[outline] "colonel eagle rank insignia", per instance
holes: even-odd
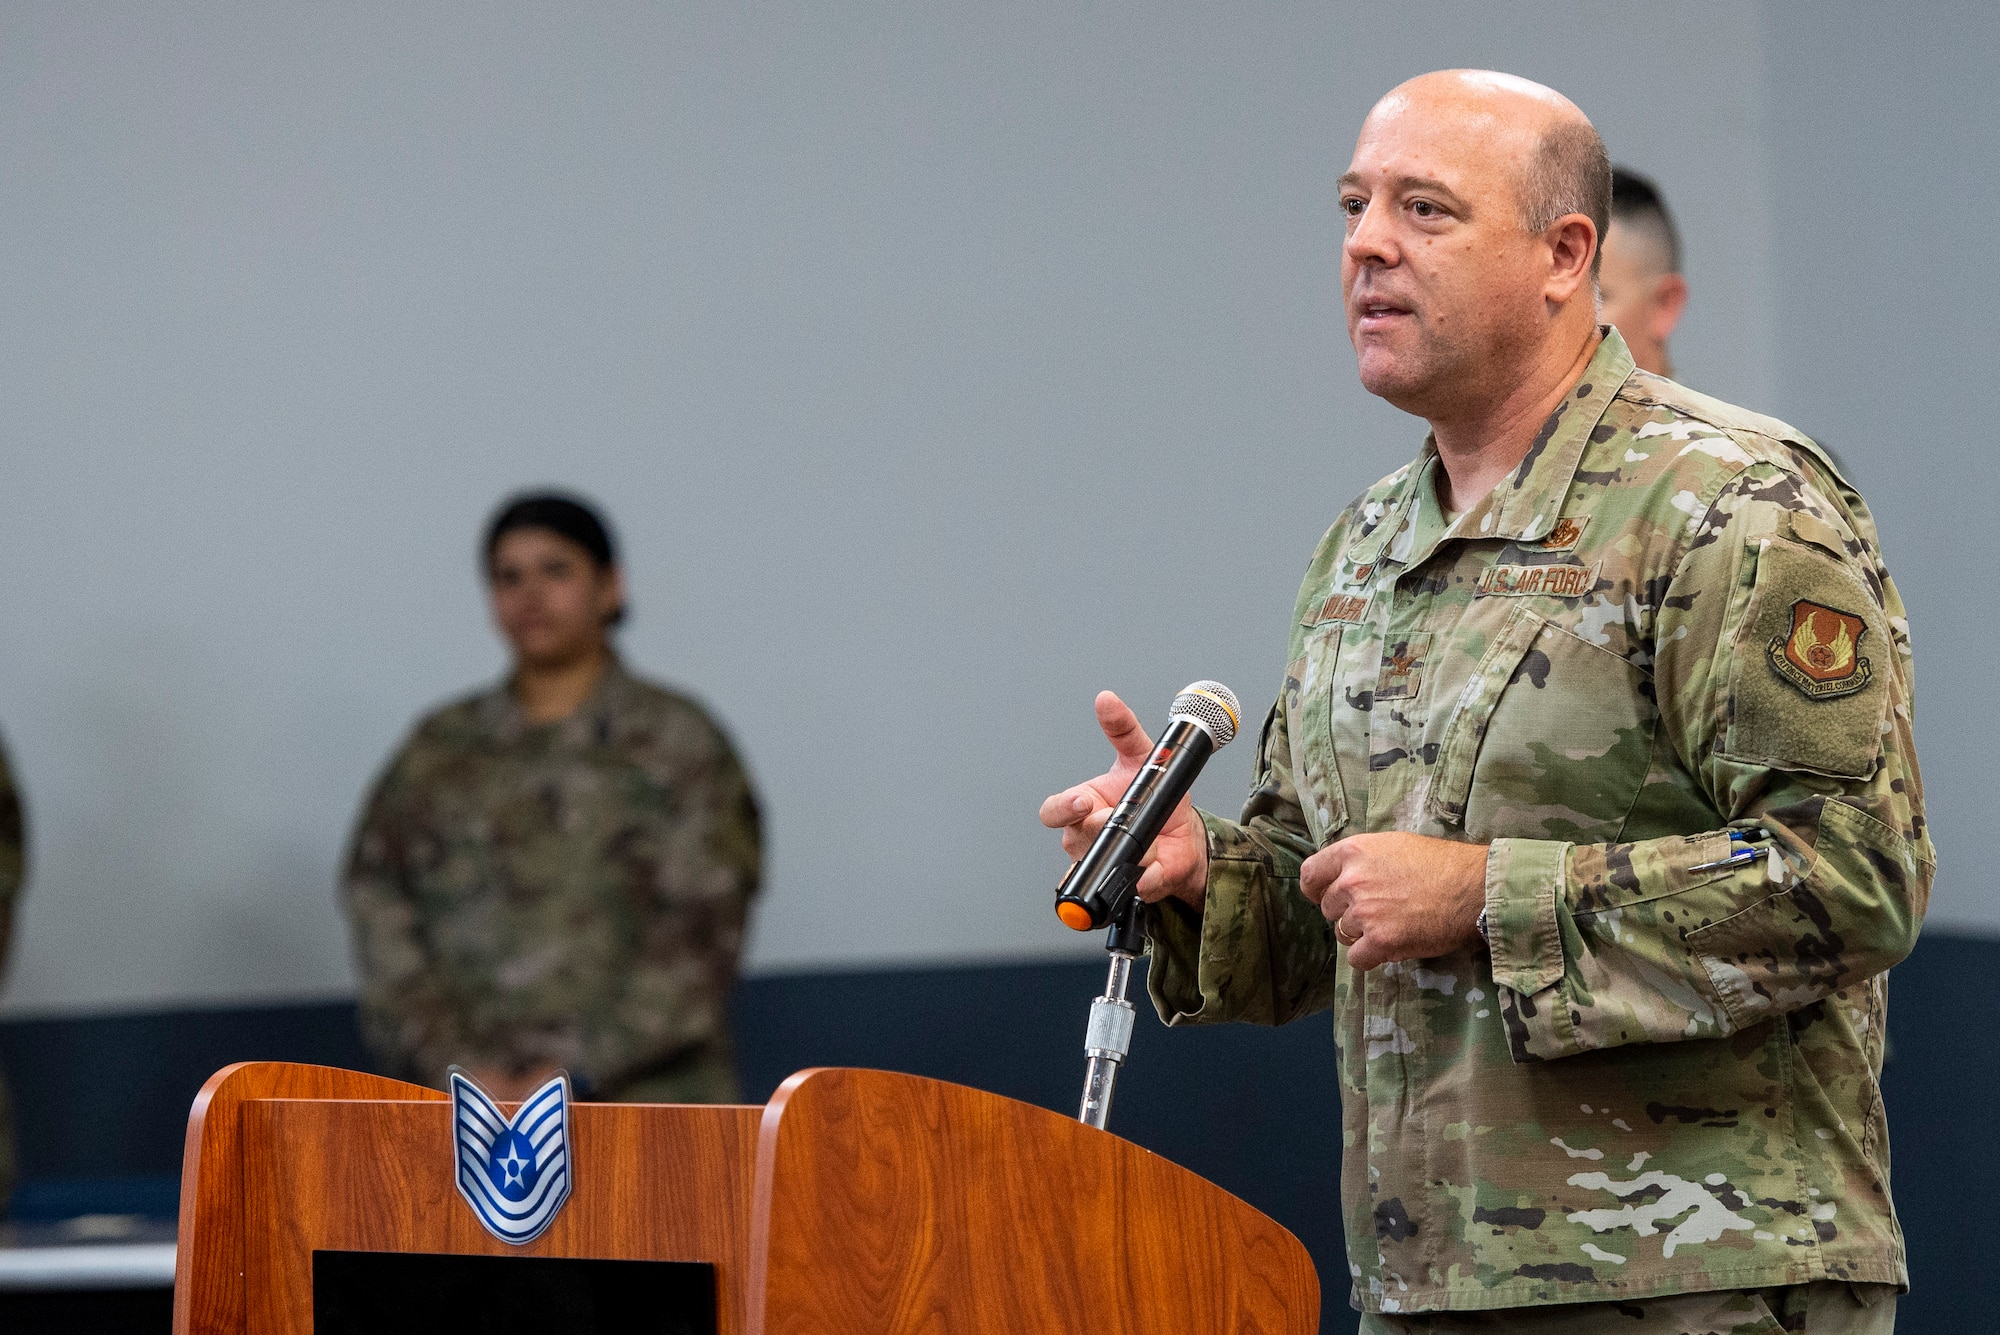
[[[509,1120],[490,1096],[455,1066],[450,1073],[457,1189],[486,1229],[504,1242],[518,1245],[530,1242],[548,1227],[571,1194],[569,1091],[567,1076],[559,1073],[528,1096]]]

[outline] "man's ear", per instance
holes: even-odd
[[[1579,290],[1594,285],[1592,266],[1600,241],[1595,224],[1584,214],[1572,213],[1558,219],[1545,231],[1544,238],[1550,252],[1550,269],[1544,298],[1553,303],[1565,304],[1575,297]]]
[[[626,594],[622,568],[618,566],[611,566],[605,572],[607,577],[600,588],[600,602],[605,608],[604,615],[609,618],[615,618],[621,615],[625,606]]]
[[[1650,334],[1654,341],[1664,344],[1675,329],[1685,309],[1689,295],[1688,285],[1684,277],[1676,272],[1660,275],[1655,284],[1653,297],[1647,319]]]

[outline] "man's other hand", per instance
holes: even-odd
[[[1130,708],[1116,694],[1104,690],[1094,700],[1098,722],[1117,755],[1112,768],[1104,774],[1045,799],[1038,814],[1043,825],[1062,831],[1062,848],[1073,860],[1082,858],[1153,749],[1153,743]],[[1199,912],[1203,907],[1207,874],[1206,831],[1185,796],[1173,811],[1141,862],[1144,870],[1135,890],[1141,899],[1153,903],[1168,897],[1178,898]]]
[[[1300,889],[1317,906],[1347,949],[1350,965],[1364,971],[1386,962],[1430,958],[1449,954],[1477,935],[1477,922],[1485,904],[1486,845],[1457,842],[1400,832],[1361,834],[1338,841],[1308,858],[1301,867]]]

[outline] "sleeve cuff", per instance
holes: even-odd
[[[1244,930],[1255,913],[1255,884],[1264,867],[1251,859],[1248,837],[1234,821],[1196,809],[1207,834],[1208,870],[1203,909],[1199,913],[1177,900],[1155,905],[1149,921],[1151,958],[1148,974],[1148,991],[1163,1021],[1171,1026],[1248,1018],[1231,1004],[1232,978],[1242,962],[1237,959],[1243,939],[1262,941],[1261,923],[1254,934]]]
[[[1485,885],[1485,927],[1495,983],[1527,997],[1560,982],[1566,968],[1556,905],[1563,893],[1568,855],[1572,845],[1558,841],[1498,839],[1489,846]]]

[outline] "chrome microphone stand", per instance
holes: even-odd
[[[1203,680],[1191,684],[1173,699],[1169,723],[1082,857],[1070,867],[1057,888],[1056,916],[1074,931],[1108,927],[1104,945],[1111,958],[1105,994],[1093,1000],[1086,1040],[1088,1065],[1079,1121],[1101,1130],[1105,1125],[1118,1073],[1129,1052],[1136,1014],[1126,996],[1133,962],[1147,949],[1143,910],[1136,893],[1144,854],[1191,786],[1209,756],[1235,736],[1241,711],[1235,694],[1219,682]]]
[[[1137,1012],[1127,997],[1131,966],[1146,950],[1146,935],[1140,900],[1128,892],[1123,910],[1115,914],[1106,932],[1105,947],[1111,958],[1104,995],[1093,999],[1085,1045],[1088,1061],[1079,1120],[1089,1126],[1104,1130],[1118,1074],[1129,1052]]]

